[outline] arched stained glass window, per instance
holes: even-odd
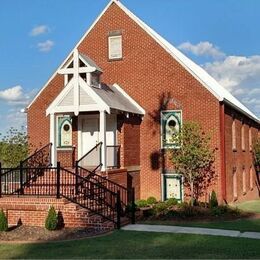
[[[71,147],[72,145],[72,121],[70,117],[59,117],[58,120],[58,141],[59,147]]]
[[[177,148],[181,145],[175,141],[173,137],[178,134],[181,128],[182,124],[182,111],[178,110],[168,110],[166,111],[162,111],[161,114],[161,134],[162,144],[162,148]]]

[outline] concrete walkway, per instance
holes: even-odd
[[[192,227],[173,226],[159,225],[134,224],[136,225],[129,225],[122,227],[122,230],[135,231],[155,232],[170,233],[190,234],[209,235],[216,236],[237,237],[247,238],[260,239],[260,232],[242,232],[233,230],[215,229],[208,228]]]

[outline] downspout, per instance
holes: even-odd
[[[220,146],[221,160],[221,189],[222,201],[226,203],[226,166],[225,147],[225,106],[223,102],[220,102],[220,142],[221,148]]]

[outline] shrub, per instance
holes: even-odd
[[[163,213],[163,214],[167,212],[167,208],[168,208],[167,204],[164,202],[160,202],[154,205],[154,209],[156,213],[156,214],[160,214]]]
[[[168,208],[169,207],[174,206],[178,204],[178,200],[174,198],[169,198],[171,199],[166,200],[166,202],[165,202]]]
[[[138,208],[147,207],[148,205],[147,201],[145,200],[137,200],[135,203]]]
[[[2,209],[1,208],[0,215],[0,231],[7,231],[8,229],[8,222],[7,218]]]
[[[155,209],[151,208],[143,211],[143,216],[144,218],[148,218],[153,216],[157,214],[156,213]]]
[[[147,201],[148,204],[151,205],[155,204],[157,202],[156,198],[151,196],[151,197],[148,198]]]
[[[216,194],[217,193],[213,190],[210,197],[210,200],[209,204],[210,208],[213,208],[218,206],[218,202]]]
[[[51,206],[48,212],[48,214],[45,221],[45,228],[48,230],[53,230],[57,229],[58,223],[58,215],[55,210],[53,206]]]

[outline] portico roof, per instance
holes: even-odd
[[[76,111],[80,112],[97,111],[103,110],[109,113],[113,109],[124,112],[136,114],[143,115],[145,114],[145,110],[132,98],[117,84],[109,86],[105,84],[101,84],[100,87],[96,87],[90,86],[81,78],[79,78],[79,105],[75,104],[74,92],[74,86],[73,81],[70,81],[46,110],[46,115],[57,113],[73,113]]]

